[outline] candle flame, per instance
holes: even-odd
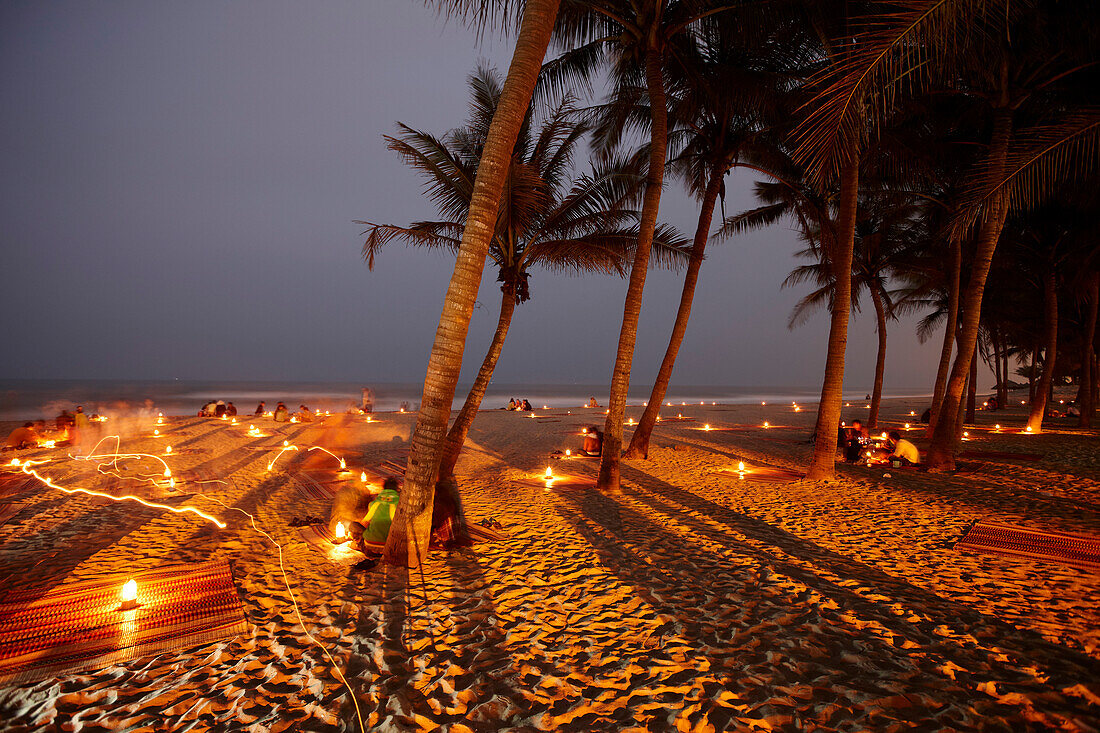
[[[169,444],[165,449],[165,454],[171,454],[172,452],[172,448]]]
[[[544,477],[547,480],[551,480],[554,478],[552,472],[551,468],[549,465],[546,469]]]
[[[339,539],[346,537],[346,531],[343,522],[338,522],[335,528],[334,536]]]
[[[766,429],[770,427],[769,423],[766,420],[763,424],[763,427]]]
[[[566,449],[565,452],[565,454],[568,458],[571,454],[571,450],[570,449]]]
[[[709,424],[705,424],[703,429],[708,431],[712,429],[711,428]]]
[[[121,600],[124,602],[128,602],[136,600],[137,585],[135,579],[129,579],[123,586],[121,592]]]
[[[740,473],[744,473],[746,469],[745,467],[745,463],[741,460],[738,464],[738,470]]]
[[[361,472],[360,478],[361,482],[366,483],[367,481],[367,477],[365,472]]]

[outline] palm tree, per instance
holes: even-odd
[[[413,434],[403,495],[389,534],[384,555],[388,563],[410,566],[418,565],[426,558],[431,525],[434,486],[455,388],[461,367],[466,335],[480,283],[486,255],[496,226],[498,208],[515,143],[526,116],[558,12],[559,0],[527,0],[524,6],[515,50],[497,109],[489,129],[471,195],[471,203],[428,364],[420,408]]]
[[[765,58],[763,51],[773,39],[749,38],[727,18],[701,29],[695,55],[687,59],[688,65],[670,68],[672,83],[670,114],[674,122],[669,136],[671,149],[680,151],[668,162],[668,169],[684,182],[688,190],[701,201],[698,221],[678,309],[669,342],[644,410],[623,458],[646,458],[651,437],[688,324],[699,274],[704,258],[716,202],[724,193],[724,177],[746,154],[780,97],[782,79],[775,58]]]
[[[618,490],[625,407],[642,298],[663,185],[668,139],[668,107],[666,97],[666,73],[668,65],[679,62],[695,28],[702,20],[728,8],[697,0],[564,0],[556,33],[568,52],[547,66],[551,87],[589,78],[601,60],[610,59],[612,81],[618,86],[613,96],[622,100],[644,84],[650,108],[647,175],[642,204],[638,241],[631,267],[611,386],[601,461],[597,485],[602,490]],[[614,108],[635,107],[630,103],[610,106]]]
[[[624,264],[635,243],[637,213],[621,206],[638,184],[639,175],[619,166],[611,166],[571,180],[574,153],[589,128],[580,118],[570,95],[564,98],[535,131],[532,109],[520,130],[508,173],[496,229],[488,251],[501,283],[502,300],[496,331],[473,385],[446,438],[439,470],[439,478],[450,477],[494,372],[517,305],[529,299],[528,273],[533,265],[556,271],[625,274]],[[500,83],[493,72],[482,67],[470,77],[472,114],[465,127],[453,130],[442,139],[400,124],[401,136],[387,137],[388,147],[428,178],[428,193],[446,219],[402,226],[369,224],[363,254],[371,267],[380,248],[396,238],[417,246],[455,250],[459,243],[457,236],[468,213],[472,184],[485,143],[485,136],[500,100]],[[655,264],[677,265],[686,253],[683,242],[670,227],[657,227]]]

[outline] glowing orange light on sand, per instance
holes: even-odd
[[[566,457],[570,457],[571,455],[571,451],[570,449],[566,449],[565,451],[565,455]]]
[[[765,421],[763,424],[763,428],[767,429],[771,427],[770,426],[769,422]]]
[[[711,430],[711,426],[709,424],[705,424],[703,428],[704,430],[709,431]]]
[[[336,539],[341,540],[346,539],[346,531],[343,522],[338,522],[336,526],[334,531],[334,535]]]
[[[552,480],[553,478],[552,470],[550,466],[548,466],[545,471],[544,478],[547,480]]]

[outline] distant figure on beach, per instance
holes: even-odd
[[[253,415],[256,416],[262,416],[265,412],[265,402],[261,401],[258,405]]]
[[[61,413],[57,417],[55,421],[55,426],[58,431],[67,431],[72,427],[74,420],[73,415],[66,410],[63,409]]]
[[[532,407],[530,402],[525,398],[522,405],[522,411],[529,412],[533,411],[533,407]]]
[[[78,430],[83,430],[88,428],[90,423],[87,416],[84,412],[82,406],[77,406],[73,419],[74,427]]]
[[[410,409],[410,403],[407,401],[403,401],[400,403],[399,410],[402,412],[408,412]]]
[[[211,417],[215,416],[216,406],[216,402],[210,399],[203,407],[200,411],[200,416]]]
[[[595,397],[590,397],[588,404],[589,409],[590,408],[597,408],[600,406],[599,405]]]
[[[233,402],[228,402],[225,407],[225,414],[230,417],[234,417],[239,413]]]
[[[11,449],[15,450],[37,446],[39,437],[35,430],[32,422],[26,422],[20,427],[15,428],[9,435],[3,447],[6,450]]]
[[[1000,408],[999,401],[996,395],[992,395],[986,402],[986,408],[990,411],[995,411]]]
[[[931,415],[931,409],[929,406],[922,414],[919,421],[923,424],[929,424]]]
[[[217,400],[215,407],[214,416],[220,418],[226,414],[226,403],[222,400]]]
[[[361,411],[365,413],[372,413],[374,404],[374,394],[372,389],[368,387],[362,387],[361,394],[362,399],[361,404]]]
[[[599,430],[597,426],[590,426],[585,435],[582,446],[581,452],[589,456],[597,456],[601,455],[602,451],[603,433]]]
[[[304,405],[300,405],[298,415],[299,419],[303,422],[312,422],[313,418],[313,414],[310,409]]]
[[[510,411],[513,411],[517,409],[517,407],[515,399],[513,398],[512,400],[511,398],[506,409]]]
[[[1079,409],[1075,401],[1072,401],[1067,404],[1065,412],[1065,417],[1079,417],[1080,415]]]
[[[289,413],[287,408],[284,403],[280,401],[277,405],[272,418],[277,422],[285,422],[289,421]]]
[[[891,430],[888,435],[889,439],[893,445],[893,450],[888,457],[891,460],[898,459],[902,465],[918,465],[920,462],[919,452],[916,446],[908,440],[901,438],[900,433],[896,430]]]

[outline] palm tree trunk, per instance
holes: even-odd
[[[1004,377],[1002,368],[1001,349],[1000,336],[998,330],[994,329],[991,332],[991,342],[993,349],[993,357],[996,385],[996,397],[998,404],[1003,406],[1001,399],[1001,393]]]
[[[1031,433],[1041,433],[1048,398],[1052,385],[1057,353],[1058,321],[1058,304],[1056,275],[1052,266],[1044,276],[1045,330],[1045,356],[1043,368],[1036,391],[1036,399],[1032,402],[1029,419],[1027,424],[1031,429]]]
[[[934,429],[929,450],[928,465],[931,470],[954,470],[954,454],[958,445],[952,417],[957,414],[978,333],[984,289],[990,266],[1007,215],[1008,203],[1005,194],[997,194],[990,201],[978,233],[975,255],[965,294],[961,299],[962,318],[960,347],[949,378],[940,412],[945,424]],[[990,150],[990,172],[998,178],[1003,175],[1012,125],[1012,112],[1006,105],[995,110]]]
[[[416,566],[427,556],[435,483],[469,323],[480,284],[490,240],[495,229],[501,194],[518,133],[528,109],[555,22],[560,0],[528,0],[524,7],[521,26],[509,71],[489,130],[474,185],[468,217],[428,363],[420,407],[413,436],[402,497],[388,537],[384,555],[387,562],[398,565]]]
[[[657,49],[650,47],[646,53],[645,64],[646,82],[652,117],[649,163],[638,237],[624,307],[624,313],[613,372],[597,488],[602,490],[617,491],[620,485],[620,466],[623,436],[623,421],[642,298],[662,190],[667,144],[667,105],[664,85],[662,55]]]
[[[926,436],[930,438],[934,431],[947,383],[951,362],[952,350],[957,334],[959,303],[961,283],[962,249],[961,239],[952,236],[950,254],[950,271],[948,281],[948,310],[943,343],[938,367]]]
[[[1097,322],[1098,308],[1100,304],[1100,272],[1094,272],[1089,275],[1088,288],[1088,310],[1081,361],[1081,398],[1078,403],[1079,414],[1078,426],[1084,428],[1090,428],[1094,407],[1091,363],[1092,365],[1093,347]]]
[[[966,410],[964,420],[965,424],[973,424],[975,419],[977,383],[977,372],[979,357],[976,349],[972,357],[966,392],[967,396],[966,405]]]
[[[830,257],[834,285],[829,338],[824,378],[815,429],[815,447],[806,478],[810,480],[830,480],[834,477],[838,432],[841,411],[845,353],[851,302],[851,278],[859,178],[859,152],[854,150],[850,160],[844,163],[841,172],[839,207],[837,221],[838,230],[832,242]]]
[[[492,377],[504,343],[516,305],[515,286],[514,281],[508,281],[500,288],[503,292],[499,317],[495,333],[477,376],[469,393],[445,440],[439,471],[439,479],[452,478],[455,465],[461,453],[469,429],[473,423]]]
[[[712,173],[703,197],[691,254],[686,273],[680,302],[669,343],[645,409],[634,432],[630,443],[624,455],[625,458],[647,458],[649,444],[654,426],[667,390],[680,346],[684,337],[691,312],[699,271],[703,262],[715,205],[725,172],[722,168],[715,168]]]
[[[886,352],[887,323],[884,303],[880,283],[876,280],[870,285],[870,292],[876,313],[878,333],[878,348],[874,384],[871,401],[870,414],[868,420],[869,428],[876,428],[878,424],[878,419],[882,394],[883,381]]]
[[[1035,396],[1035,374],[1038,361],[1038,349],[1037,347],[1031,350],[1031,359],[1028,377],[1029,398],[1028,403],[1030,405],[1034,404]]]

